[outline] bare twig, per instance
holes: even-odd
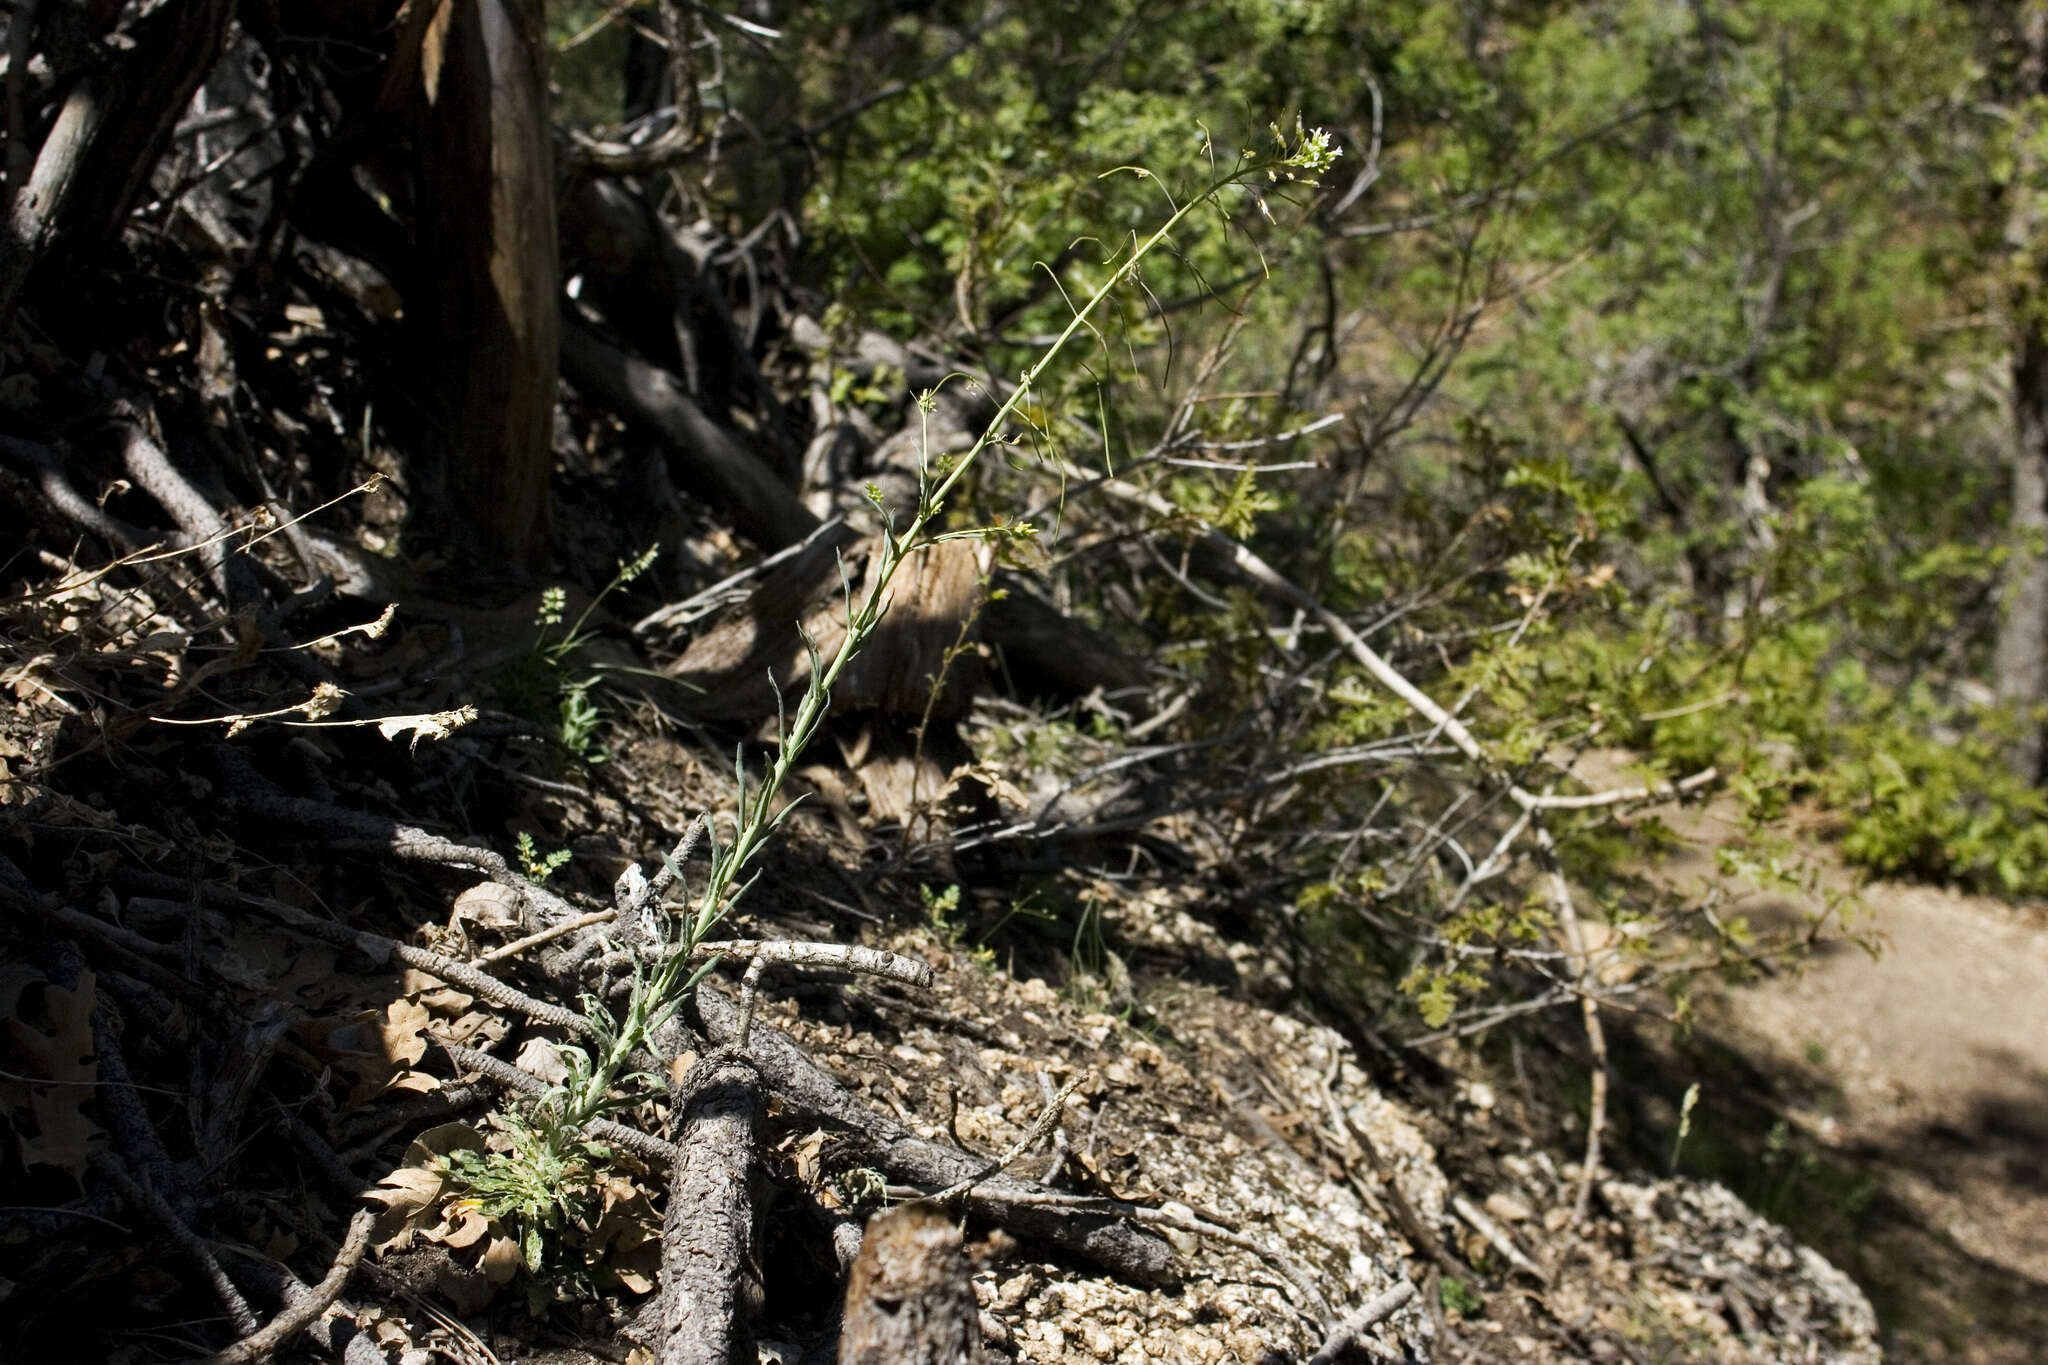
[[[1451,1201],[1454,1210],[1515,1268],[1546,1284],[1550,1277],[1523,1253],[1505,1233],[1489,1216],[1463,1196],[1454,1196]]]
[[[635,863],[620,878],[614,889],[615,902],[620,913],[628,916],[637,915],[660,903],[661,899],[683,876],[682,869],[709,828],[709,817],[700,814],[690,824],[650,879],[640,872]]]
[[[617,920],[620,913],[617,909],[592,912],[554,925],[476,957],[468,965],[473,968],[519,955],[531,949],[581,930]]]
[[[1548,890],[1566,948],[1571,957],[1585,1031],[1592,1056],[1591,1095],[1583,1169],[1573,1200],[1571,1216],[1574,1225],[1584,1220],[1591,1188],[1598,1176],[1608,1089],[1608,1053],[1596,995],[1590,987],[1591,965],[1569,885],[1565,879],[1554,842],[1546,826],[1539,820],[1535,826],[1535,836],[1545,864]]]
[[[908,986],[929,987],[933,979],[932,967],[923,961],[863,946],[800,941],[718,940],[701,942],[687,951],[695,958],[734,958],[748,963],[740,993],[741,1029],[737,1043],[744,1051],[759,982],[768,965],[789,964],[805,968],[854,971],[879,976]]]
[[[933,1200],[944,1203],[958,1197],[990,1177],[1006,1170],[1047,1136],[1058,1123],[1067,1100],[1082,1082],[1082,1077],[1076,1076],[1063,1085],[1047,1104],[1033,1125],[1000,1157],[975,1174],[961,1180],[932,1196]]]
[[[1564,808],[1581,809],[1640,800],[1667,799],[1716,780],[1713,768],[1687,778],[1681,783],[1572,797],[1540,796],[1516,784],[1466,725],[1397,670],[1341,616],[1280,573],[1237,540],[1213,528],[1202,528],[1195,534],[1223,557],[1240,573],[1274,597],[1320,621],[1365,671],[1426,721],[1490,779],[1501,783],[1515,803],[1525,809]],[[1103,490],[1163,517],[1179,519],[1185,515],[1164,497],[1114,478],[1101,481]]]
[[[243,755],[224,746],[213,753],[234,805],[251,814],[325,835],[333,846],[369,848],[401,859],[472,869],[519,892],[546,922],[578,917],[582,912],[566,900],[518,875],[500,854],[488,848],[453,841],[398,821],[319,801],[290,796],[263,777]]]
[[[919,1138],[900,1122],[868,1108],[807,1057],[784,1033],[763,1023],[751,1030],[749,1057],[779,1104],[810,1122],[826,1122],[862,1136],[868,1149],[861,1158],[893,1181],[919,1187],[921,1192],[946,1188],[977,1172],[984,1159]],[[1125,1222],[1126,1209],[1116,1206],[1082,1209],[1034,1207],[1033,1194],[1054,1193],[1007,1176],[997,1176],[978,1185],[967,1196],[970,1211],[999,1223],[1014,1234],[1047,1242],[1086,1257],[1133,1284],[1169,1288],[1182,1280],[1170,1243]],[[741,1019],[737,1005],[701,982],[693,1001],[712,1041],[727,1044],[736,1041]]]
[[[334,1262],[323,1279],[269,1322],[226,1349],[205,1360],[202,1365],[250,1365],[266,1359],[319,1318],[338,1299],[347,1282],[366,1254],[375,1218],[370,1209],[357,1210]]]
[[[1309,1361],[1307,1365],[1335,1365],[1345,1351],[1359,1336],[1391,1315],[1417,1295],[1413,1282],[1403,1281],[1371,1300],[1332,1329],[1322,1346]]]
[[[1415,1250],[1447,1273],[1463,1274],[1466,1270],[1445,1247],[1442,1241],[1415,1210],[1374,1141],[1351,1116],[1336,1094],[1335,1083],[1342,1064],[1342,1054],[1333,1055],[1330,1075],[1323,1079],[1322,1095],[1341,1136],[1347,1138],[1362,1157],[1379,1186],[1385,1193],[1398,1225]]]
[[[153,1219],[174,1244],[197,1266],[240,1333],[255,1332],[259,1324],[248,1302],[207,1245],[153,1186],[130,1175],[117,1157],[105,1152],[94,1155],[92,1168],[114,1185],[131,1206]]]

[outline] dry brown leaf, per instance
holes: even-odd
[[[612,1270],[621,1285],[634,1294],[643,1295],[651,1293],[656,1286],[656,1282],[643,1268],[631,1263],[609,1263],[606,1268]],[[659,1256],[658,1249],[652,1258],[658,1270]]]
[[[484,1151],[484,1141],[470,1125],[460,1122],[449,1122],[421,1132],[409,1145],[405,1157],[405,1164],[423,1166],[434,1160],[459,1150]]]
[[[425,1054],[427,1043],[422,1035],[431,1021],[427,1010],[417,1002],[401,1000],[392,1002],[385,1011],[385,1021],[380,1031],[384,1057],[408,1065],[418,1062]]]
[[[430,106],[437,101],[440,74],[444,62],[447,39],[455,7],[454,0],[439,0],[422,36],[419,59],[423,88]]]
[[[474,706],[465,706],[455,710],[426,714],[387,717],[376,722],[379,732],[385,739],[392,739],[407,733],[411,734],[410,748],[415,752],[421,739],[436,740],[445,738],[461,727],[477,719],[478,712]]]
[[[465,1201],[458,1201],[445,1209],[445,1226],[425,1235],[449,1247],[459,1249],[473,1246],[491,1233],[494,1226],[493,1220]]]
[[[479,1267],[488,1283],[495,1285],[508,1283],[524,1265],[523,1257],[515,1240],[505,1236],[496,1236],[489,1242],[479,1263]]]
[[[1031,804],[1030,798],[1018,787],[992,765],[961,765],[948,775],[948,783],[957,785],[960,781],[972,780],[987,789],[989,797],[1002,808],[1018,811],[1027,811]]]
[[[662,1225],[645,1190],[626,1177],[608,1174],[597,1181],[603,1193],[602,1212],[580,1248],[590,1263],[615,1276],[621,1285],[637,1295],[652,1292],[660,1266]]]
[[[367,1311],[379,1313],[372,1327],[372,1332],[380,1346],[389,1350],[394,1348],[402,1352],[414,1349],[413,1339],[405,1323],[394,1317],[383,1315],[381,1311],[373,1308]]]
[[[393,1079],[388,1087],[389,1090],[397,1090],[421,1094],[430,1093],[440,1088],[441,1084],[439,1079],[427,1073],[416,1071],[406,1071]]]
[[[407,1248],[416,1232],[433,1240],[444,1240],[446,1225],[441,1206],[449,1194],[448,1181],[440,1158],[455,1150],[483,1151],[483,1143],[475,1131],[463,1122],[443,1124],[421,1134],[408,1147],[402,1165],[383,1178],[366,1197],[385,1206],[372,1228],[372,1245],[379,1250]]]
[[[521,1048],[516,1059],[516,1065],[522,1070],[551,1084],[559,1085],[565,1081],[569,1074],[558,1049],[547,1039],[536,1037],[528,1040]]]
[[[452,909],[456,923],[466,922],[493,929],[523,928],[521,909],[522,899],[517,889],[494,882],[486,881],[471,887],[458,896]]]
[[[211,962],[222,975],[244,989],[284,1001],[307,1011],[319,1011],[364,986],[362,978],[337,970],[338,950],[330,945],[313,943],[261,930],[239,928],[233,931]]]
[[[417,969],[407,968],[401,975],[401,993],[431,1011],[458,1017],[473,1004],[475,997],[443,982],[438,978]]]
[[[471,1011],[444,1025],[440,1033],[451,1042],[473,1047],[492,1048],[510,1032],[511,1026],[502,1016],[482,1011]]]
[[[27,967],[11,966],[0,977],[0,1038],[5,1038],[9,1072],[25,1079],[0,1078],[0,1098],[10,1110],[25,1111],[36,1131],[33,1135],[16,1125],[17,1143],[23,1165],[54,1165],[78,1177],[84,1174],[92,1138],[101,1130],[82,1108],[91,1099],[98,1077],[90,1020],[96,1000],[96,981],[91,971],[82,971],[76,988],[61,988]]]
[[[438,1221],[438,1205],[446,1186],[445,1175],[438,1170],[402,1167],[384,1177],[365,1197],[383,1206],[383,1212],[377,1215],[372,1228],[371,1245],[380,1251],[391,1249],[403,1250],[410,1245],[414,1233],[431,1220]]]
[[[820,1155],[828,1137],[823,1130],[815,1130],[796,1144],[793,1152],[798,1180],[806,1186],[817,1186],[821,1172]]]
[[[423,1057],[428,1043],[422,1035],[430,1022],[428,1011],[413,1000],[392,1000],[382,1011],[365,1010],[314,1039],[314,1050],[330,1060],[338,1070],[356,1079],[349,1100],[358,1105],[392,1088],[432,1090],[439,1082],[412,1069]]]

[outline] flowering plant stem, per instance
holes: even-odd
[[[709,874],[680,936],[635,983],[625,1018],[613,1025],[591,1001],[600,1052],[598,1062],[580,1067],[555,1113],[568,1135],[618,1103],[611,1092],[648,1036],[671,1018],[694,983],[717,962],[716,957],[691,968],[692,957],[751,882],[740,879],[790,809],[776,805],[787,778],[830,710],[832,687],[873,636],[888,608],[888,590],[898,569],[911,554],[941,540],[982,531],[927,536],[953,491],[984,451],[998,442],[1034,385],[1120,282],[1136,278],[1137,268],[1190,215],[1229,188],[1262,174],[1270,179],[1305,180],[1328,167],[1338,154],[1323,131],[1297,131],[1291,151],[1276,125],[1279,154],[1262,160],[1246,159],[1175,210],[1157,230],[1134,245],[1109,278],[1094,291],[1021,378],[971,448],[937,468],[927,459],[920,464],[917,509],[900,531],[872,487],[869,493],[884,521],[871,584],[856,607],[843,563],[840,576],[848,605],[845,638],[828,664],[808,634],[802,638],[811,665],[807,686],[793,716],[784,716],[773,761],[750,790],[743,760],[735,759],[739,792],[733,839],[721,845],[712,827]],[[926,419],[936,403],[934,391],[918,395],[919,409]],[[1117,171],[1149,176],[1149,171],[1125,166]],[[1018,526],[1011,533],[1029,534],[1029,526]],[[1262,213],[1266,203],[1252,193]]]

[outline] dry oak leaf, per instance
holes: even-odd
[[[524,928],[522,909],[523,898],[518,890],[495,882],[485,881],[472,886],[457,897],[452,908],[455,924],[468,923],[495,930]]]
[[[500,1285],[510,1282],[525,1263],[517,1242],[511,1237],[500,1235],[492,1238],[477,1265],[490,1285]]]
[[[340,1070],[356,1079],[350,1095],[350,1104],[361,1104],[393,1088],[428,1092],[438,1087],[438,1080],[411,1068],[425,1056],[427,1044],[423,1034],[430,1024],[429,1010],[413,1000],[393,1000],[381,1011],[365,1010],[326,1032],[318,1041],[318,1050]]]
[[[383,1178],[366,1197],[384,1206],[372,1228],[372,1244],[378,1251],[408,1248],[415,1232],[427,1236],[429,1240],[444,1241],[450,1228],[441,1206],[453,1197],[442,1158],[454,1150],[484,1151],[483,1141],[468,1124],[453,1122],[426,1131],[409,1145],[402,1165]]]
[[[377,1216],[372,1229],[372,1246],[379,1251],[392,1249],[403,1250],[410,1245],[413,1235],[430,1218],[438,1219],[440,1201],[447,1187],[446,1175],[440,1170],[402,1166],[383,1178],[376,1189],[368,1192],[366,1198],[384,1206],[384,1211]]]
[[[552,1085],[560,1085],[568,1079],[569,1071],[558,1046],[546,1038],[532,1037],[523,1044],[516,1058],[517,1068]]]
[[[450,1016],[459,1016],[474,1003],[474,996],[446,984],[431,974],[408,967],[401,975],[401,993],[431,1011]]]
[[[632,1293],[644,1295],[655,1290],[661,1255],[662,1222],[644,1189],[631,1180],[619,1175],[600,1175],[597,1182],[603,1194],[602,1213],[583,1241],[582,1253],[591,1265],[616,1277],[619,1283]]]
[[[328,945],[306,943],[283,934],[262,930],[236,928],[229,933],[212,963],[220,974],[243,989],[287,1002],[310,1013],[332,1005],[355,990],[360,979],[337,969],[338,950]]]
[[[0,1101],[10,1113],[25,1110],[36,1131],[33,1136],[14,1124],[20,1156],[24,1165],[51,1165],[82,1177],[88,1160],[90,1141],[101,1130],[82,1108],[91,1099],[98,1077],[90,1020],[96,1001],[96,979],[90,971],[81,971],[76,987],[64,989],[26,966],[12,965],[0,969],[0,1038],[5,1038],[9,1077],[0,1077]]]

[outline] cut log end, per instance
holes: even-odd
[[[862,1249],[850,1272],[838,1359],[839,1365],[965,1365],[979,1361],[979,1315],[958,1228],[942,1209],[930,1203],[914,1203],[879,1212],[868,1224]]]

